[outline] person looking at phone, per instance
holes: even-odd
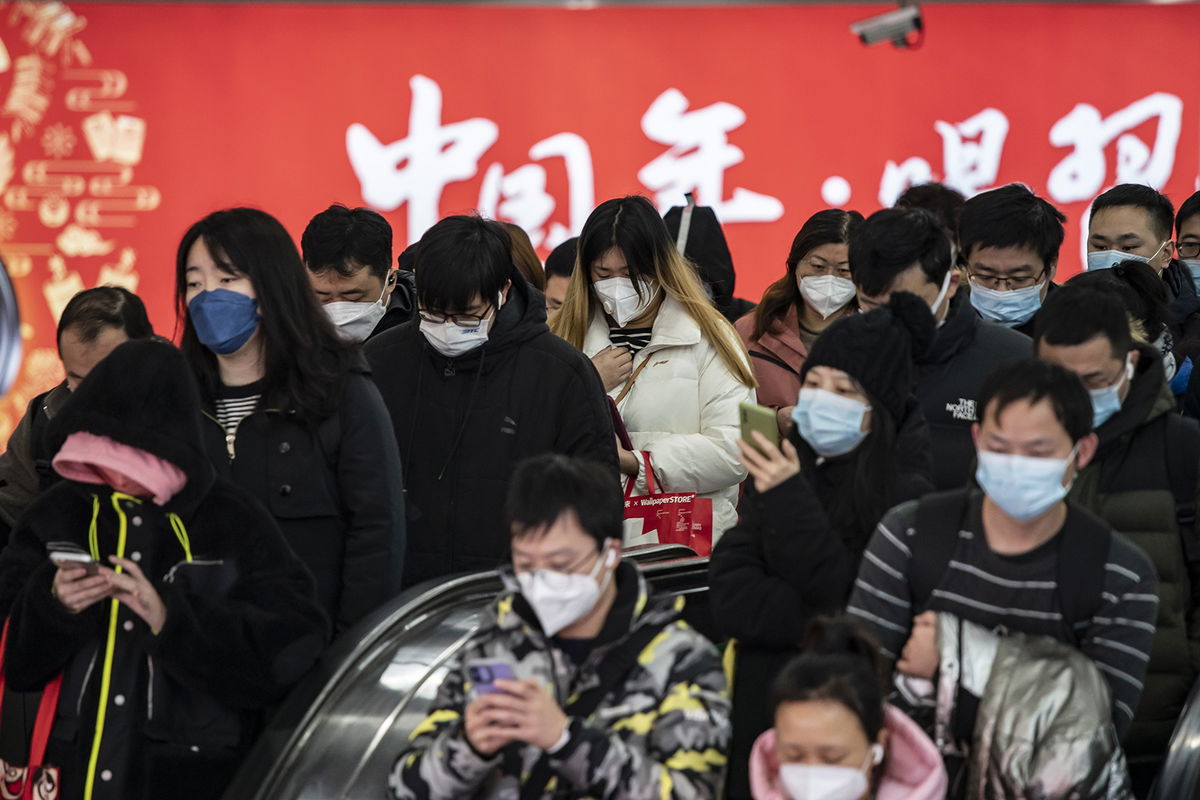
[[[51,453],[47,451],[44,439],[46,426],[94,366],[126,340],[153,337],[154,332],[142,300],[122,287],[103,286],[82,291],[70,299],[59,320],[56,340],[65,375],[64,380],[48,391],[34,397],[10,437],[5,452],[0,453],[0,550],[7,542],[12,525],[34,498],[58,480],[50,466]]]
[[[622,495],[608,471],[589,461],[558,455],[542,455],[520,463],[513,476],[506,505],[514,561],[502,571],[508,588],[495,603],[492,616],[452,660],[431,711],[393,767],[389,780],[390,795],[398,800],[428,800],[574,797],[710,799],[718,797],[724,771],[729,733],[729,705],[720,658],[714,646],[679,618],[679,601],[653,595],[636,565],[621,559]]]
[[[215,475],[202,443],[199,396],[184,357],[170,344],[152,340],[127,341],[93,369],[46,429],[54,467],[64,479],[40,496],[21,517],[0,560],[0,612],[9,622],[4,667],[7,691],[38,692],[58,675],[62,684],[44,763],[60,768],[59,798],[106,800],[219,798],[253,740],[263,715],[317,661],[327,639],[329,624],[317,603],[313,578],[287,545],[274,519],[247,491]],[[3,723],[10,735],[11,713],[22,706],[5,702]]]
[[[681,256],[661,217],[646,197],[630,196],[607,200],[595,209],[584,224],[579,241],[578,268],[571,277],[566,300],[554,318],[551,330],[594,360],[603,375],[610,355],[630,370],[620,384],[606,383],[606,389],[615,402],[635,448],[631,451],[614,440],[623,476],[633,479],[636,494],[648,494],[647,462],[654,471],[657,485],[665,492],[694,492],[713,501],[713,541],[736,522],[736,502],[745,471],[735,455],[739,403],[753,400],[756,383],[745,347],[732,326],[713,305],[693,265]],[[627,363],[623,351],[633,354]]]
[[[836,613],[846,605],[864,549],[878,521],[893,504],[921,496],[933,488],[928,427],[911,392],[914,356],[922,352],[934,336],[934,320],[926,301],[907,293],[897,293],[884,308],[839,319],[815,342],[801,370],[802,382],[793,413],[795,428],[778,448],[758,430],[738,443],[749,478],[741,506],[741,520],[715,547],[709,567],[711,602],[719,632],[736,640],[733,696],[734,724],[728,797],[750,798],[747,766],[753,741],[771,724],[765,693],[779,670],[797,650],[814,615]]]
[[[828,208],[811,216],[802,226],[792,242],[783,276],[767,288],[758,306],[735,324],[751,356],[751,364],[758,383],[757,394],[759,404],[776,410],[781,429],[790,426],[790,413],[800,387],[800,371],[807,353],[819,335],[837,320],[858,310],[848,255],[850,238],[864,220],[859,212]]]

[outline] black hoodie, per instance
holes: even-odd
[[[364,348],[373,376],[391,416],[406,479],[406,508],[410,511],[403,586],[461,571],[495,568],[506,556],[510,535],[503,519],[509,475],[519,460],[547,452],[590,458],[611,468],[615,481],[618,473],[614,434],[603,386],[590,360],[547,329],[543,296],[523,280],[515,280],[484,345],[454,359],[443,356],[427,343],[416,320],[372,338]]]
[[[261,710],[273,703],[317,660],[327,636],[328,624],[315,602],[314,580],[285,543],[272,517],[245,491],[215,476],[202,447],[197,389],[182,355],[168,344],[145,340],[126,343],[95,367],[47,428],[48,445],[55,453],[73,432],[89,432],[148,453],[183,469],[186,486],[162,506],[115,492],[107,486],[64,480],[45,493],[22,515],[0,560],[0,613],[10,617],[4,671],[10,689],[35,690],[62,674],[62,688],[46,762],[61,767],[61,798],[82,798],[89,774],[94,782],[93,798],[211,798],[219,796],[253,738]],[[137,563],[166,607],[166,622],[157,634],[127,605],[107,598],[73,615],[51,593],[56,569],[46,555],[55,550],[83,551],[107,565],[109,555],[122,555]]]

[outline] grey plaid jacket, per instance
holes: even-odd
[[[596,669],[603,657],[642,626],[653,625],[662,629],[641,653],[627,681],[606,696],[589,718],[571,718],[568,743],[552,756],[553,776],[542,796],[546,799],[591,798],[598,800],[703,800],[717,797],[723,780],[731,727],[726,682],[716,647],[679,618],[684,599],[652,598],[639,570],[627,561],[618,568],[618,597],[594,649],[576,670],[562,653],[551,648],[521,596],[504,594],[495,605],[495,622],[482,629],[454,660],[429,716],[411,733],[410,747],[397,758],[388,783],[396,800],[457,800],[468,798],[515,800],[543,751],[533,746],[512,745],[487,759],[472,748],[463,735],[463,715],[470,689],[463,666],[470,660],[504,658],[514,663],[519,678],[537,680],[552,688],[561,707],[599,682]]]

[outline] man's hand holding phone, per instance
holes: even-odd
[[[491,756],[510,743],[519,742],[548,750],[558,743],[570,721],[546,690],[534,680],[517,680],[511,665],[503,661],[469,663],[467,668],[472,684],[471,693],[472,699],[465,711],[464,732],[471,746],[483,756]]]
[[[99,601],[111,596],[111,587],[107,577],[100,573],[100,565],[87,554],[71,552],[51,552],[50,558],[57,568],[52,587],[52,592],[59,602],[72,614],[80,613]]]

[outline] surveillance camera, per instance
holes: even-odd
[[[908,34],[924,30],[919,6],[908,6],[851,24],[850,29],[864,45],[872,45],[889,40],[898,47],[909,46]]]

